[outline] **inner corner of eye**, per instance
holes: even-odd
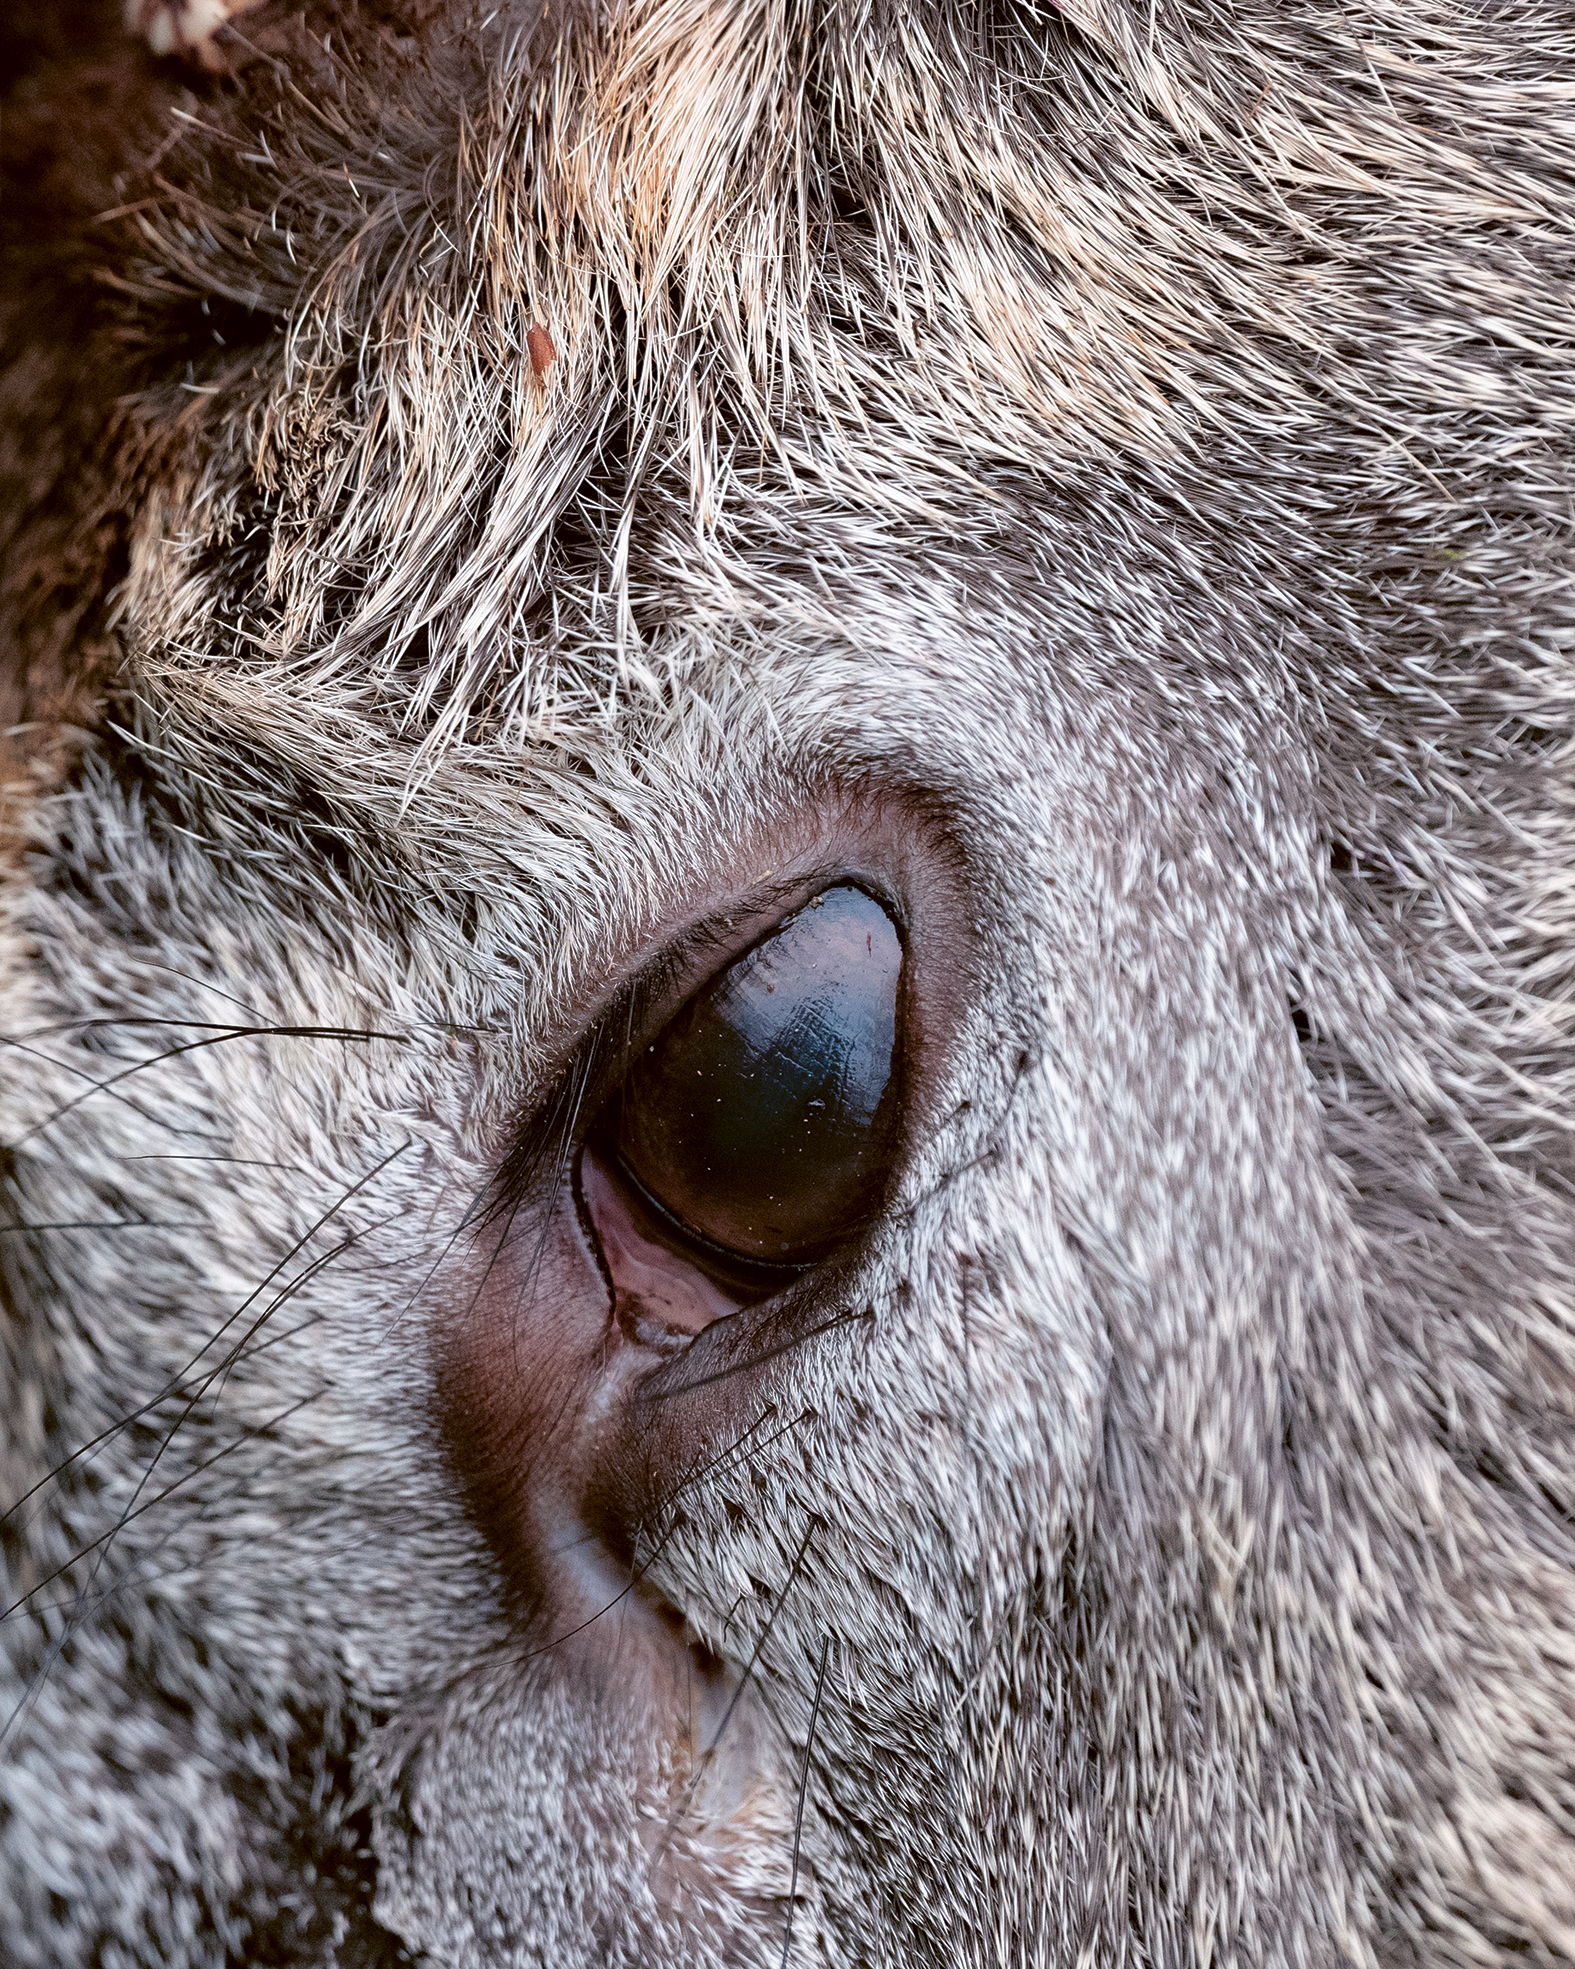
[[[883,1201],[900,1129],[900,989],[905,956],[892,915],[867,891],[844,883],[826,888],[718,972],[685,1003],[643,1052],[610,1106],[589,1162],[587,1201],[616,1287],[621,1263],[644,1292],[669,1290],[675,1264],[699,1274],[733,1311],[826,1256],[870,1221]],[[701,1295],[713,1318],[721,1315],[718,1301]]]

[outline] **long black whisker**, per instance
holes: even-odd
[[[168,1497],[248,1441],[275,1428],[317,1397],[308,1396],[290,1405],[266,1423],[257,1425],[140,1506],[133,1503],[113,1527],[39,1585],[40,1587],[59,1577],[97,1545],[101,1550],[79,1600],[90,1591],[102,1567],[111,1542],[131,1521],[165,1501]],[[75,1615],[67,1621],[62,1631],[0,1729],[1,1746],[41,1688],[80,1623]],[[33,1595],[29,1594],[0,1615],[0,1619],[8,1618]]]
[[[5,1525],[22,1506],[48,1483],[58,1479],[71,1465],[184,1387],[186,1378],[215,1343],[252,1306],[284,1268],[340,1209],[411,1145],[408,1138],[341,1195],[290,1248],[241,1305],[230,1314],[185,1365],[154,1397],[72,1452],[0,1514],[0,1525]],[[314,1261],[289,1288],[291,1292],[349,1245],[349,1239],[323,1258]],[[283,1301],[276,1298],[239,1344],[244,1347],[246,1341]],[[212,1373],[191,1399],[195,1400],[212,1381]],[[190,1413],[191,1402],[181,1418]]]
[[[647,1559],[633,1567],[628,1584],[611,1600],[584,1621],[530,1652],[522,1659],[529,1660],[546,1653],[583,1632],[622,1602],[656,1562],[677,1528],[676,1523],[669,1525]],[[768,1408],[747,1431],[708,1465],[684,1477],[657,1507],[658,1512],[666,1509],[694,1483],[701,1480],[740,1448],[773,1410]],[[814,1412],[807,1409],[759,1446],[763,1448],[796,1427]],[[580,1541],[575,1541],[558,1550],[573,1550]]]
[[[266,1351],[301,1333],[324,1323],[327,1316],[319,1312],[310,1315],[295,1326],[278,1333],[273,1333],[238,1357],[238,1363],[249,1363]],[[291,1297],[299,1284],[307,1282],[308,1274],[303,1273],[298,1281],[292,1281]],[[337,1256],[345,1247],[341,1246],[330,1256]]]
[[[801,1834],[811,1756],[823,1691],[829,1654],[829,1633],[823,1638],[796,1806],[790,1882],[781,1969],[788,1969],[790,1957],[797,1882],[799,1871]]]
[[[207,980],[193,974],[189,974],[151,959],[143,958],[147,967],[177,978],[202,990],[208,991],[243,1010],[252,1019],[262,1023],[265,1016],[261,1011]]]
[[[359,1241],[356,1233],[350,1230],[340,1243],[311,1261],[276,1294],[227,1354],[217,1362],[204,1381],[198,1385],[188,1409],[217,1382],[215,1407],[222,1398],[230,1375],[238,1363],[255,1358],[262,1347],[252,1348],[247,1344],[273,1317],[281,1307],[297,1296],[313,1279]]]
[[[819,1521],[812,1518],[787,1579],[778,1595],[715,1734],[685,1789],[684,1795],[669,1821],[661,1844],[652,1861],[653,1870],[662,1863],[681,1822],[748,1686],[763,1649],[772,1632],[779,1614],[796,1580]]]
[[[868,1308],[860,1311],[842,1313],[741,1362],[672,1387],[666,1387],[637,1397],[641,1402],[654,1405],[721,1382],[760,1366],[825,1332],[872,1316]]]
[[[636,1542],[653,1520],[657,1520],[693,1485],[714,1472],[743,1446],[765,1420],[777,1412],[774,1405],[768,1405],[750,1428],[704,1467],[692,1467],[639,1523],[636,1532]],[[587,1530],[577,1537],[552,1549],[557,1553],[573,1551],[585,1544],[597,1542],[603,1534],[594,1530]],[[756,1446],[763,1449],[789,1432],[815,1412],[806,1408],[799,1416]],[[646,1568],[636,1567],[635,1578]],[[654,1562],[655,1552],[648,1564]]]
[[[136,1502],[146,1481],[139,1485],[131,1503],[113,1525],[81,1547],[67,1560],[15,1601],[0,1611],[0,1621],[7,1620],[24,1608],[37,1592],[69,1572],[72,1567],[94,1550],[107,1547],[127,1526],[257,1434],[285,1419],[316,1397],[307,1396],[294,1403],[269,1423],[248,1430],[204,1462],[198,1465],[143,1502]],[[0,1741],[5,1732],[0,1729]]]
[[[86,1458],[112,1438],[160,1406],[172,1395],[179,1397],[188,1393],[184,1370],[154,1395],[80,1446],[20,1496],[0,1516],[0,1526],[9,1523],[23,1507],[76,1462]],[[331,1260],[341,1254],[353,1240],[348,1240],[305,1269],[269,1306],[270,1315]],[[318,1313],[284,1335],[275,1336],[238,1356],[250,1361],[277,1340],[321,1322],[324,1316]],[[199,1397],[222,1369],[216,1367],[195,1392]],[[20,1522],[19,1530],[36,1521],[36,1512]],[[225,1359],[232,1362],[237,1356],[232,1353]]]
[[[249,1363],[273,1347],[323,1323],[327,1315],[315,1313],[283,1332],[269,1335],[267,1339],[230,1357],[231,1365]],[[86,1454],[160,1404],[172,1391],[178,1395],[186,1392],[181,1384],[175,1382],[140,1408],[113,1425],[74,1454],[79,1457]],[[270,1314],[290,1298],[320,1270],[327,1261],[340,1255],[354,1239],[350,1239],[336,1248],[322,1260],[318,1261],[297,1276],[270,1306]],[[45,1476],[15,1503],[0,1521],[4,1523],[52,1479]],[[24,1530],[38,1519],[36,1511],[22,1521],[18,1529]],[[213,1382],[211,1374],[207,1381],[196,1391],[199,1395]],[[51,1476],[58,1474],[66,1465],[61,1465]]]
[[[233,1027],[211,1033],[207,1037],[166,1049],[97,1082],[53,1111],[49,1116],[31,1126],[10,1145],[14,1149],[57,1122],[95,1094],[112,1090],[125,1080],[166,1061],[234,1039],[252,1037],[324,1038],[343,1043],[362,1043],[381,1040],[396,1044],[409,1044],[408,1035],[356,1029],[281,1025],[242,1028]]]
[[[91,1083],[87,1091],[91,1093],[100,1083],[93,1082],[93,1076],[88,1070],[71,1062],[58,1059],[43,1050],[14,1039],[4,1039],[0,1041],[14,1050],[44,1062],[50,1067]],[[151,1113],[126,1094],[110,1089],[111,1098],[119,1102],[146,1124],[180,1136],[190,1136],[196,1131],[180,1127],[166,1119]]]
[[[95,1615],[118,1597],[176,1575],[185,1568],[179,1565],[160,1569],[149,1563],[116,1578],[88,1598],[85,1591],[33,1606],[31,1612],[37,1619],[60,1613],[74,1618],[79,1631]],[[150,1559],[160,1554],[183,1527],[178,1522],[153,1548]],[[223,1495],[232,1496],[238,1494],[233,1490]]]
[[[212,1021],[178,1018],[153,1014],[96,1015],[57,1022],[31,1030],[19,1036],[0,1033],[0,1044],[20,1046],[24,1043],[58,1034],[108,1028],[153,1028],[230,1033],[262,1030],[264,1026],[238,1027],[234,1021]]]
[[[177,1520],[147,1550],[132,1569],[104,1587],[84,1606],[85,1590],[42,1606],[33,1605],[30,1610],[35,1617],[76,1609],[79,1615],[79,1623],[120,1594],[159,1578],[168,1576],[180,1568],[171,1568],[161,1573],[154,1568],[154,1563],[179,1533],[185,1521]],[[221,1507],[232,1498],[245,1495],[245,1483],[244,1479],[233,1485],[219,1489],[214,1496],[197,1500],[197,1511],[200,1516]]]
[[[172,1152],[125,1157],[120,1159],[128,1163],[138,1163],[156,1161],[184,1161],[228,1164],[238,1166],[269,1168],[300,1174],[312,1173],[303,1165],[294,1165],[270,1160],[243,1158],[224,1155],[203,1155]]]
[[[381,1346],[390,1336],[417,1303],[462,1234],[475,1220],[484,1207],[491,1186],[490,1179],[478,1188],[457,1225],[417,1286],[400,1310],[378,1336],[374,1344]]]
[[[66,1220],[0,1225],[0,1235],[48,1231],[98,1231],[144,1229],[168,1230],[203,1229],[208,1227],[203,1220],[186,1221],[131,1219],[127,1220]]]
[[[675,1525],[669,1527],[646,1561],[632,1570],[628,1584],[593,1614],[573,1628],[555,1636],[549,1641],[529,1651],[521,1660],[530,1661],[548,1653],[584,1632],[619,1606],[634,1590],[639,1581],[660,1556],[676,1529]]]
[[[668,1494],[660,1499],[656,1508],[658,1513],[664,1512],[695,1484],[714,1472],[744,1445],[765,1422],[777,1412],[774,1404],[766,1404],[753,1424],[707,1464],[682,1477]],[[787,1424],[775,1435],[766,1439],[767,1444],[793,1428],[811,1412],[806,1409],[795,1421]]]
[[[705,1754],[708,1760],[715,1753],[750,1681],[761,1654],[791,1589],[796,1581],[819,1521],[812,1519],[789,1574],[750,1656],[742,1677],[730,1700],[714,1737]]]
[[[696,1483],[713,1474],[736,1453],[763,1422],[777,1412],[773,1404],[768,1406],[750,1429],[703,1468],[682,1480],[661,1502],[658,1509],[666,1510]],[[814,1409],[806,1408],[795,1417],[755,1446],[758,1453],[791,1432],[815,1414]]]
[[[335,1026],[274,1025],[267,1023],[263,1014],[233,998],[258,1023],[242,1027],[235,1023],[181,1018],[155,1014],[95,1015],[59,1021],[16,1035],[0,1032],[0,1044],[25,1049],[27,1042],[62,1033],[72,1033],[107,1028],[158,1028],[238,1034],[277,1033],[288,1036],[373,1037],[408,1040],[409,1032],[400,1035],[374,1032],[357,1033]],[[417,1019],[407,1022],[412,1030],[499,1037],[502,1028],[458,1024],[442,1019]]]
[[[204,1394],[219,1381],[221,1398],[227,1375],[239,1359],[250,1360],[262,1351],[262,1347],[250,1348],[246,1344],[271,1316],[329,1263],[342,1254],[355,1240],[350,1238],[315,1260],[293,1279],[275,1297],[238,1343],[213,1367],[205,1378],[189,1391],[182,1382],[174,1384],[131,1416],[124,1418],[75,1455],[96,1446],[160,1403],[170,1392],[186,1397],[185,1406],[157,1448],[134,1494],[139,1495],[175,1434],[188,1418]],[[45,1477],[6,1514],[7,1519],[50,1480]],[[24,1527],[36,1521],[38,1514],[36,1510],[23,1521]],[[66,1565],[75,1563],[78,1553]]]

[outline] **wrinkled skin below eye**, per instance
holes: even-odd
[[[484,1288],[444,1365],[448,1433],[477,1517],[502,1563],[507,1594],[532,1683],[613,1740],[637,1747],[663,1797],[649,1808],[651,1892],[669,1915],[706,1900],[708,1855],[726,1850],[759,1807],[763,1783],[774,1797],[789,1780],[772,1765],[738,1666],[717,1661],[648,1583],[642,1570],[660,1543],[664,1499],[743,1430],[739,1418],[759,1409],[761,1375],[794,1316],[747,1328],[735,1317],[739,1302],[640,1230],[595,1157],[587,1154],[576,1182],[569,1171],[527,1204],[493,1256]],[[643,1263],[644,1307],[620,1306],[607,1274],[614,1265],[626,1279]],[[681,1826],[683,1838],[670,1850],[662,1828]]]

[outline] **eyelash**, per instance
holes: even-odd
[[[550,1170],[555,1188],[602,1110],[643,1050],[692,990],[733,953],[728,932],[734,919],[724,918],[694,928],[674,946],[655,957],[591,1022],[535,1107],[522,1122],[493,1179],[491,1194],[477,1221],[482,1228],[515,1215]]]
[[[623,1019],[627,1030],[633,1029],[632,1006],[614,1006],[589,1028],[537,1107],[525,1121],[495,1174],[491,1197],[479,1220],[483,1228],[516,1214],[550,1170],[554,1187],[560,1182],[588,1128],[636,1054],[626,1038],[615,1057],[609,1055],[609,1035]],[[616,1057],[620,1073],[616,1078],[610,1063]]]

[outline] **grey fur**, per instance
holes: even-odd
[[[129,534],[102,708],[60,776],[20,800],[4,930],[11,1221],[130,1225],[6,1236],[6,1492],[24,1493],[7,1624],[0,1932],[16,1969],[240,1962],[738,1966],[780,1960],[799,1774],[823,1638],[830,1664],[810,1761],[792,1959],[799,1964],[1472,1965],[1575,1958],[1575,1307],[1572,1303],[1571,248],[1575,24],[1551,3],[1472,9],[1404,0],[1361,16],[1283,4],[860,9],[629,1],[619,10],[330,22],[330,47],[249,16],[265,60],[206,90],[115,265],[127,315],[164,355],[117,459]],[[430,1361],[463,1291],[420,1289],[607,983],[685,914],[766,872],[809,815],[868,800],[910,803],[966,896],[974,971],[899,1199],[828,1329],[773,1366],[774,1423],[695,1485],[648,1561],[650,1581],[737,1678],[759,1648],[723,1757],[704,1770],[530,1653],[442,1445]],[[254,311],[251,345],[198,354],[183,296]],[[216,1036],[134,1020],[326,1028],[377,1038]],[[558,349],[543,380],[524,349],[538,320]]]

